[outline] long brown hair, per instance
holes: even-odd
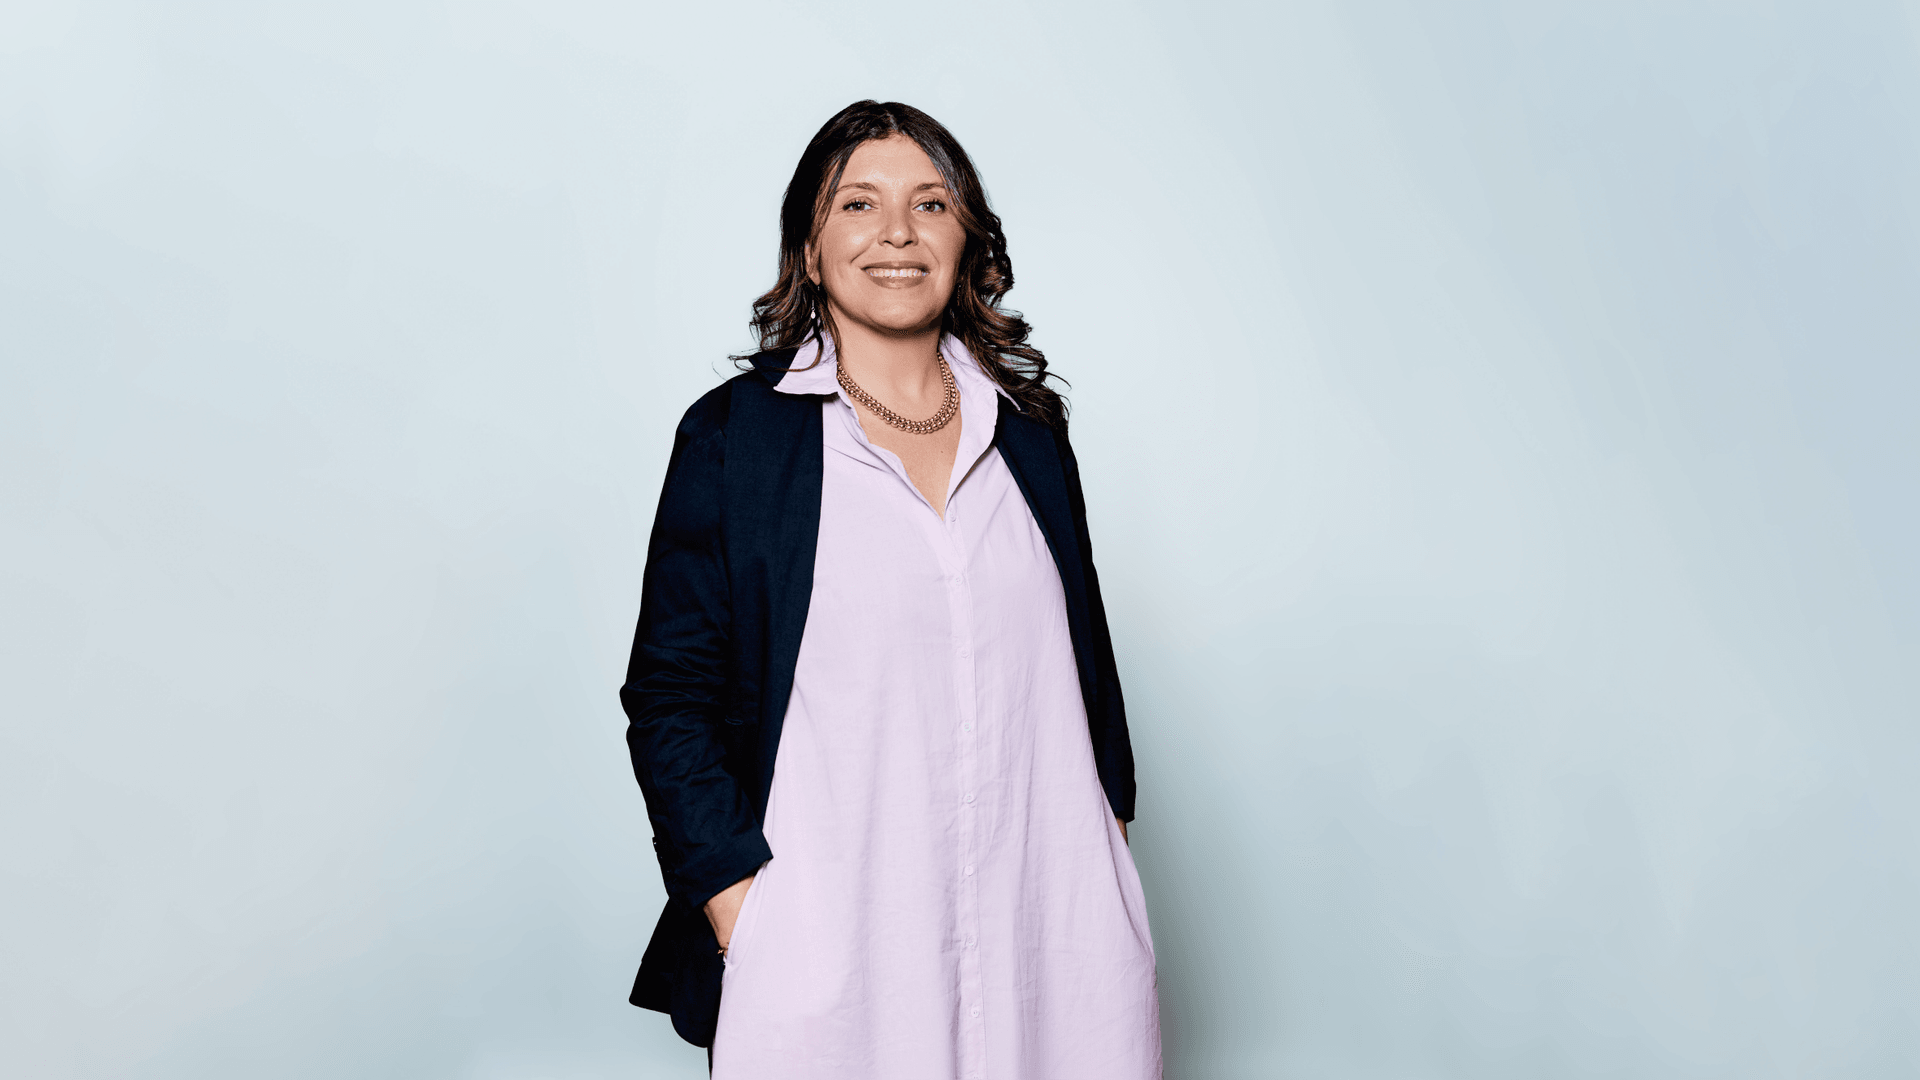
[[[1044,353],[1026,342],[1031,329],[1020,313],[997,306],[1015,282],[1001,222],[989,205],[984,186],[964,149],[944,126],[920,110],[901,103],[863,100],[846,107],[826,122],[809,142],[789,182],[781,209],[781,234],[778,281],[754,302],[751,323],[762,350],[795,348],[832,331],[825,290],[809,278],[806,251],[824,220],[830,200],[855,149],[867,141],[901,135],[911,138],[927,155],[945,183],[967,237],[953,292],[942,318],[942,330],[959,339],[981,366],[1024,410],[1050,424],[1065,426],[1066,402],[1052,387]]]

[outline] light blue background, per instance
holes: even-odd
[[[1920,375],[1920,9],[1908,2],[1315,2],[1234,6],[356,2],[0,5],[0,681],[0,1072],[19,1078],[702,1077],[704,1059],[623,998],[661,897],[616,706],[653,502],[677,416],[746,345],[746,303],[770,282],[780,189],[811,131],[854,98],[906,99],[942,118],[974,153],[1011,235],[1019,306],[1074,391],[1075,429],[1141,764],[1137,848],[1158,941],[1170,1078],[1898,1077],[1920,1075]]]

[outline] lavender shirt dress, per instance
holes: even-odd
[[[868,442],[852,405],[838,389],[831,349],[803,348],[778,390],[824,396],[824,480],[813,591],[764,823],[773,856],[750,886],[730,944],[713,1056],[716,1080],[1143,1080],[1161,1076],[1154,954],[1139,879],[1096,772],[1058,571],[1024,497],[993,444],[998,389],[953,337],[940,344],[961,388],[961,437],[943,518],[911,483],[897,456]]]

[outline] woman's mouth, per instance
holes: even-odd
[[[925,267],[891,267],[877,266],[864,269],[867,276],[876,283],[886,287],[909,287],[925,281],[929,273]]]

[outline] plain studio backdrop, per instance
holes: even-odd
[[[722,5],[599,2],[38,4],[0,5],[0,1072],[15,1078],[704,1077],[704,1057],[623,999],[662,897],[617,706],[652,512],[677,416],[748,348],[747,303],[773,280],[778,199],[803,144],[828,115],[859,97],[910,101],[947,123],[977,159],[1012,242],[1019,307],[1065,377],[1140,763],[1136,849],[1157,942],[1170,1078],[1905,1077],[1920,1067],[1920,8],[1870,0],[1695,3],[1335,0],[1243,5]]]

